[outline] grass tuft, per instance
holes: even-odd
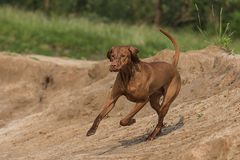
[[[213,44],[222,47],[228,51],[230,52],[228,53],[233,53],[233,48],[235,48],[235,46],[238,50],[239,52],[239,48],[234,44],[233,43],[233,36],[232,38],[233,33],[230,28],[230,23],[227,23],[225,27],[223,27],[223,21],[222,17],[223,12],[223,8],[220,9],[219,16],[219,20],[217,23],[213,23],[213,27],[215,28],[216,32],[215,36],[212,37],[214,38],[209,39],[210,35],[210,33],[208,33],[208,30],[204,31],[202,30],[200,13],[197,4],[195,4],[196,12],[197,10],[198,20],[199,25],[198,28],[199,32],[203,35],[208,42],[209,44]],[[213,7],[213,4],[211,8],[212,12],[212,16],[215,17],[214,5]]]

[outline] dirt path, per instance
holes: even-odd
[[[202,50],[189,52],[181,55],[178,67],[181,74],[183,86],[178,97],[171,107],[165,119],[165,127],[162,135],[152,142],[144,142],[145,138],[153,129],[156,124],[157,116],[148,104],[136,117],[137,123],[128,127],[121,127],[118,122],[131,108],[132,104],[123,97],[118,101],[115,108],[100,125],[96,135],[89,137],[85,136],[86,132],[95,117],[100,111],[108,91],[114,81],[116,74],[108,72],[107,61],[94,62],[57,58],[52,58],[32,55],[26,56],[0,54],[0,61],[0,160],[49,160],[110,159],[163,159],[174,160],[178,159],[189,160],[210,160],[214,159],[223,160],[240,160],[240,57],[228,55],[224,50],[214,47],[210,47]],[[144,61],[153,61],[160,60],[167,61],[171,60],[173,51],[166,50]]]

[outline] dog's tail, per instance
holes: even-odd
[[[175,48],[175,55],[173,56],[173,60],[172,64],[176,67],[178,63],[180,51],[179,52],[179,47],[175,39],[175,38],[172,37],[169,33],[165,31],[161,28],[160,27],[160,31],[170,39],[173,44]]]

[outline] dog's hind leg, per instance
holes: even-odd
[[[169,107],[173,101],[174,101],[178,94],[180,90],[181,85],[181,81],[179,76],[177,76],[173,78],[173,79],[170,83],[168,87],[164,93],[164,97],[161,106],[156,102],[159,102],[159,99],[153,97],[151,101],[150,99],[151,106],[157,111],[158,115],[158,123],[153,132],[148,136],[147,140],[153,140],[156,136],[158,134],[161,132],[161,129],[163,125],[163,122],[164,118],[168,111]]]
[[[125,126],[131,125],[132,124],[136,122],[135,118],[134,120],[133,117],[134,115],[141,110],[148,101],[147,99],[147,101],[140,103],[136,103],[136,104],[130,113],[124,118],[120,121],[120,125]]]
[[[160,99],[163,94],[163,92],[157,92],[153,94],[148,98],[150,98],[149,102],[150,100],[150,106],[157,112],[158,116],[158,121],[162,120],[161,119],[160,108],[160,104],[159,103]],[[161,128],[163,125],[164,124],[161,124]],[[151,136],[150,134],[149,137]]]

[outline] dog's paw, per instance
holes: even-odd
[[[86,136],[90,136],[95,134],[96,133],[96,129],[94,128],[90,128],[87,133]]]
[[[136,123],[136,119],[133,119],[129,120],[129,121],[128,125],[132,125],[132,124]]]
[[[146,139],[146,141],[151,141],[155,139],[156,138],[152,136],[148,136]]]
[[[162,132],[160,130],[157,134],[157,132],[152,132],[146,139],[146,141],[151,141],[155,139],[156,139],[157,136],[161,135]]]
[[[127,121],[121,120],[120,123],[121,126],[129,126],[137,122],[136,121],[135,119],[131,119]]]

